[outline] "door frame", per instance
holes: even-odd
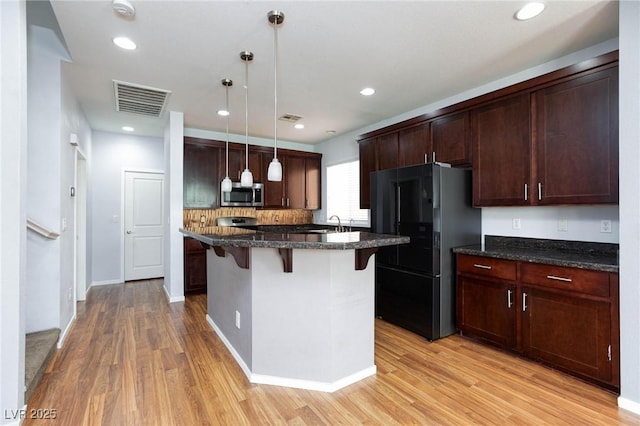
[[[76,146],[76,151],[74,159],[74,227],[73,231],[74,269],[73,275],[74,289],[74,317],[76,313],[76,302],[86,300],[87,286],[87,208],[88,185],[87,159],[80,148]]]
[[[120,275],[120,282],[125,283],[125,237],[124,239],[125,231],[125,197],[126,175],[128,173],[145,173],[162,174],[166,185],[166,175],[164,170],[156,169],[123,167],[121,170],[121,191],[120,214],[120,258],[121,262]],[[166,268],[166,263],[167,261],[165,253],[163,253],[163,261]],[[166,199],[165,201],[164,200],[166,206]]]

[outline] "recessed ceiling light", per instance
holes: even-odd
[[[303,129],[305,128],[304,124],[300,123],[297,124],[296,125],[295,123],[294,128],[299,129]]]
[[[360,93],[364,96],[370,96],[374,94],[375,92],[376,91],[372,88],[365,88],[360,91]]]
[[[113,43],[117,46],[123,49],[130,50],[135,50],[137,46],[136,45],[132,40],[126,37],[116,37],[114,38],[113,39]]]
[[[123,131],[132,132],[135,130],[133,127],[129,126],[123,126],[122,129]]]
[[[221,116],[225,117],[230,115],[230,112],[226,110],[221,110],[217,111],[217,113],[220,117]]]
[[[516,13],[515,18],[519,20],[527,20],[532,18],[540,14],[545,9],[545,4],[541,2],[531,2],[526,4],[520,9]]]

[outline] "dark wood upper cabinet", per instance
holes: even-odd
[[[378,170],[384,170],[398,167],[398,133],[394,132],[386,135],[379,136],[376,141],[378,153]]]
[[[535,181],[541,191],[537,204],[569,204],[618,203],[618,71],[617,67],[588,74],[535,92],[536,117],[537,177]]]
[[[240,181],[241,175],[246,166],[246,152],[244,146],[240,149],[235,143],[234,146],[229,148],[229,176],[233,182]],[[262,169],[262,153],[249,149],[249,168],[252,173],[254,182],[263,182]],[[221,166],[222,178],[224,178],[225,168],[226,170],[225,157],[226,155],[224,147],[221,152],[222,152]]]
[[[358,139],[360,156],[360,208],[370,208],[370,172],[379,170],[436,161],[462,167],[473,166],[473,203],[474,207],[582,204],[616,204],[619,198],[618,85],[618,52],[612,52],[529,80],[361,135]]]
[[[468,110],[458,113],[449,115],[436,119],[431,122],[431,139],[432,153],[429,161],[436,161],[450,164],[456,166],[467,166],[471,164],[470,156],[471,148],[470,114]]]
[[[250,145],[248,155],[249,168],[253,175],[253,181],[264,184],[264,207],[273,207],[278,208],[287,207],[287,200],[290,208],[313,209],[320,209],[321,189],[320,171],[322,154],[285,149],[277,151],[283,167],[283,181],[273,182],[267,180],[268,167],[273,157],[273,148]],[[184,148],[184,208],[219,208],[220,184],[226,173],[226,142],[197,138],[185,137]],[[229,176],[233,182],[239,182],[242,172],[246,166],[246,146],[238,143],[229,143]]]
[[[190,144],[184,144],[183,189],[184,192],[183,197],[184,208],[215,208],[219,206],[220,202],[219,198],[221,181],[218,168],[220,153],[220,149],[217,147],[204,145]]]
[[[471,123],[473,138],[473,206],[505,206],[528,205],[531,197],[531,151],[530,98],[529,94],[522,94],[486,105],[471,112]]]
[[[306,174],[305,161],[304,157],[288,156],[285,159],[283,173],[285,181],[285,192],[284,196],[285,200],[285,207],[300,209],[304,209],[306,206]]]
[[[359,155],[360,177],[360,209],[366,209],[370,208],[370,173],[374,171],[378,170],[376,151],[376,137],[359,141]]]
[[[398,166],[400,167],[421,164],[431,161],[431,151],[429,141],[429,122],[422,122],[422,123],[403,129],[398,132]]]
[[[321,158],[305,158],[306,180],[306,195],[305,208],[312,210],[321,209]]]

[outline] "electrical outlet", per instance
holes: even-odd
[[[557,228],[559,232],[568,232],[568,220],[563,218],[562,219],[558,219],[558,223]]]
[[[515,230],[521,229],[521,222],[520,218],[513,218],[512,223],[512,228]]]
[[[240,329],[240,315],[239,311],[236,310],[235,313],[235,324],[236,328]]]
[[[603,233],[611,233],[612,231],[612,225],[610,220],[601,220],[600,227],[600,232]]]

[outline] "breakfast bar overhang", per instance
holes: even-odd
[[[251,382],[331,392],[374,374],[376,370],[374,359],[374,336],[375,264],[373,254],[378,247],[408,243],[408,237],[357,232],[303,233],[264,233],[249,231],[232,231],[233,235],[223,235],[228,231],[221,229],[215,234],[202,234],[181,230],[185,235],[196,239],[211,249],[207,251],[207,320],[225,344]]]

